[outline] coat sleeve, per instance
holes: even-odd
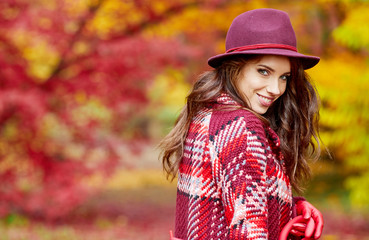
[[[267,160],[265,132],[261,122],[246,122],[245,119],[240,118],[233,121],[229,121],[221,127],[214,139],[215,148],[217,149],[219,163],[220,167],[218,187],[222,193],[222,200],[228,225],[228,239],[268,239],[268,221],[267,190],[266,167]]]
[[[295,196],[294,198],[293,196],[292,209],[292,218],[296,217],[297,216],[297,212],[296,207],[297,202],[301,201],[305,201],[307,200],[303,197],[299,196]]]

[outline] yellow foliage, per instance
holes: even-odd
[[[132,171],[123,169],[119,169],[107,182],[106,179],[103,175],[96,174],[90,177],[86,182],[89,186],[98,188],[104,186],[105,190],[114,190],[135,189],[144,188],[150,186],[171,187],[175,187],[176,185],[166,180],[164,173],[160,170],[149,169],[133,170]]]
[[[109,33],[120,31],[124,31],[128,25],[137,24],[143,21],[145,17],[142,13],[135,8],[135,2],[133,1],[107,0],[106,0],[99,9],[93,20],[89,23],[88,29],[104,39]]]
[[[99,99],[95,98],[86,99],[86,94],[82,92],[75,94],[75,98],[77,102],[81,104],[80,106],[75,108],[71,110],[72,119],[80,126],[85,126],[90,120],[101,122],[108,122],[112,119],[112,114],[110,110],[101,103]]]
[[[90,45],[88,43],[81,41],[76,42],[73,46],[73,50],[76,55],[83,55],[89,52],[90,50]]]
[[[336,240],[340,239],[338,236],[329,234],[325,234],[324,237],[325,240]]]
[[[170,37],[180,35],[184,32],[192,34],[207,34],[214,31],[221,31],[226,32],[234,17],[245,11],[255,8],[266,7],[265,1],[257,1],[247,1],[247,5],[242,1],[237,1],[229,3],[226,8],[214,8],[204,9],[196,6],[187,8],[182,12],[172,17],[165,22],[147,29],[144,33],[148,36],[157,36]],[[224,52],[224,47],[220,50]]]
[[[334,30],[333,35],[336,41],[350,48],[355,49],[359,49],[363,47],[369,49],[369,24],[365,24],[369,22],[369,3],[363,4],[355,5],[355,6],[352,10],[348,11],[346,18],[340,26]]]
[[[16,121],[6,121],[2,127],[1,136],[1,137],[9,141],[15,140],[19,135],[18,125]]]
[[[164,103],[164,105],[173,107],[179,109],[183,106],[185,102],[184,102],[186,97],[189,92],[190,88],[190,84],[185,81],[183,73],[180,70],[168,69],[167,72],[157,76],[154,82],[152,87],[150,88],[149,95],[154,102]]]
[[[31,33],[18,31],[12,34],[14,41],[23,52],[23,56],[28,62],[28,67],[27,71],[29,75],[35,79],[40,82],[47,80],[50,76],[56,65],[60,59],[59,52],[52,47],[48,42],[44,40],[39,36],[35,36]]]
[[[55,114],[51,113],[47,113],[49,114],[44,115],[43,119],[41,120],[40,135],[50,139],[58,139],[66,142],[71,140],[72,138],[72,134],[66,125],[62,124],[62,123]]]
[[[95,6],[98,2],[100,0],[64,0],[65,2],[65,9],[69,16],[70,15],[72,17],[78,17],[85,14],[91,6]],[[44,0],[47,1],[49,0]]]
[[[164,115],[171,115],[173,119],[185,104],[185,99],[188,94],[190,90],[190,84],[185,81],[183,73],[180,70],[168,69],[167,72],[157,76],[153,84],[148,93],[152,103],[152,108],[150,108],[158,114],[157,106],[163,106]]]
[[[353,55],[346,54],[339,56],[335,56],[335,58],[327,59],[322,59],[320,63],[314,68],[308,71],[315,81],[321,97],[323,101],[328,100],[330,109],[334,110],[338,108],[345,111],[349,111],[351,109],[342,109],[352,103],[359,103],[369,107],[369,100],[365,93],[369,91],[369,86],[368,82],[369,76],[369,71],[365,59],[353,56]],[[346,120],[351,116],[346,115]]]
[[[350,191],[350,200],[354,207],[369,207],[369,198],[367,192],[369,188],[369,163],[368,159],[369,153],[369,138],[368,134],[369,118],[369,100],[368,96],[369,88],[369,74],[368,61],[364,56],[356,55],[349,53],[340,53],[329,59],[324,59],[314,68],[308,71],[315,81],[323,103],[320,122],[322,126],[331,130],[321,132],[322,141],[329,147],[334,150],[333,157],[344,162],[342,172],[349,172],[353,171],[360,174],[350,176],[345,180],[346,186]]]
[[[361,176],[357,176],[349,178],[346,182],[346,188],[347,186],[350,190],[351,188],[350,198],[351,202],[356,205],[354,206],[356,207],[369,209],[369,196],[368,192],[369,186],[369,171],[365,171]]]
[[[83,158],[87,150],[85,145],[76,143],[68,142],[63,149],[64,150],[65,158],[68,159],[76,161],[84,161],[88,160]]]
[[[73,128],[64,124],[53,114],[49,113],[43,118],[41,128],[35,140],[34,148],[42,148],[47,154],[52,155],[58,154],[69,160],[78,161],[87,161],[87,167],[96,165],[97,164],[108,157],[107,151],[103,146],[88,149],[84,144],[72,141]],[[87,123],[85,122],[93,119],[100,121],[104,121],[108,122],[111,116],[97,100],[88,100],[85,104],[78,108],[72,110],[73,114],[73,120],[76,121],[77,125],[82,125]]]
[[[15,169],[16,171],[18,170],[17,166],[17,162],[16,160],[17,158],[13,155],[15,154],[9,154],[9,152],[8,152],[6,157],[2,159],[2,161],[0,163],[0,173],[3,173],[9,171],[11,169]],[[4,142],[1,142],[0,144],[1,144],[3,149],[8,149],[11,147],[9,146],[5,147],[4,144],[5,146]]]
[[[70,21],[64,24],[64,31],[69,34],[73,34],[74,33],[78,30],[78,26],[77,22],[71,21]]]
[[[7,141],[7,139],[0,139],[0,155],[3,156],[0,162],[0,173],[3,173],[9,171],[13,172],[17,177],[15,179],[17,180],[16,184],[20,190],[29,191],[35,188],[41,180],[40,172],[38,172],[36,168],[32,165],[32,161],[28,160],[23,148],[20,143],[15,144]]]
[[[160,13],[164,13],[167,8],[168,2],[155,0],[156,1],[151,1],[150,4],[151,2],[150,6],[151,5],[150,7],[155,11],[153,12]]]

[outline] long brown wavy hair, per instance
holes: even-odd
[[[284,155],[287,172],[290,179],[291,184],[296,192],[301,193],[304,189],[303,185],[305,181],[309,179],[311,175],[311,171],[308,164],[309,160],[315,160],[319,158],[320,154],[320,141],[318,129],[319,113],[319,99],[315,88],[310,81],[310,79],[299,60],[295,58],[290,58],[291,68],[291,75],[288,81],[285,93],[275,101],[265,114],[261,115],[256,113],[251,110],[248,104],[248,100],[238,88],[238,82],[243,68],[248,62],[259,59],[261,56],[253,55],[248,57],[237,57],[224,61],[222,65],[211,71],[208,71],[201,75],[193,87],[186,100],[186,103],[179,116],[173,128],[167,136],[163,139],[159,145],[162,149],[160,157],[162,161],[163,167],[167,174],[167,177],[172,176],[172,180],[176,176],[183,153],[184,143],[191,122],[194,116],[202,109],[213,102],[222,93],[226,93],[244,108],[252,112],[268,125],[276,132],[280,139],[281,145],[281,150]]]

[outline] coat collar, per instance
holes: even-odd
[[[272,146],[279,147],[280,147],[280,140],[278,136],[274,130],[267,124],[263,123],[263,127],[267,136],[267,137],[272,144]],[[231,96],[225,93],[221,93],[217,98],[216,101],[218,104],[231,106],[242,107],[239,103],[234,100]]]
[[[218,104],[227,105],[240,106],[242,106],[238,103],[232,98],[227,94],[226,93],[222,93],[217,97],[216,101]]]

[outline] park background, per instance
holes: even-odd
[[[288,12],[296,32],[299,52],[321,57],[321,62],[309,72],[321,96],[321,137],[330,154],[324,151],[321,159],[312,165],[314,176],[307,188],[306,198],[323,212],[326,224],[322,239],[369,239],[369,16],[369,2],[365,0],[303,0],[295,1],[263,0],[259,1],[219,0],[0,0],[0,239],[58,240],[147,239],[169,239],[169,230],[173,229],[176,185],[167,181],[161,167],[156,146],[173,125],[191,85],[200,73],[210,69],[206,62],[209,57],[223,52],[226,32],[233,18],[244,11],[266,7],[276,8]]]

